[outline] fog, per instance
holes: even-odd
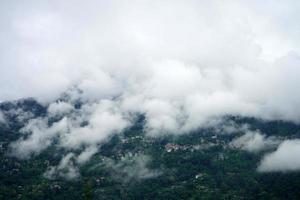
[[[146,118],[145,130],[150,136],[167,133],[178,134],[188,133],[199,128],[217,125],[225,115],[235,115],[255,117],[267,120],[285,120],[299,123],[300,119],[300,96],[298,92],[300,81],[299,33],[299,1],[225,1],[179,1],[175,0],[151,1],[72,1],[37,1],[31,0],[24,2],[13,0],[0,2],[0,24],[2,30],[0,34],[0,101],[31,97],[48,106],[48,116],[42,119],[34,119],[29,121],[22,130],[32,134],[28,137],[21,138],[12,145],[16,155],[26,158],[36,154],[51,145],[53,138],[59,136],[59,144],[62,148],[77,149],[85,146],[89,151],[81,157],[82,163],[94,153],[93,147],[106,140],[111,134],[121,132],[133,123],[136,115],[143,114]],[[48,117],[63,116],[62,120],[50,126],[47,123]],[[74,101],[79,99],[86,104],[80,110],[74,111]],[[66,93],[70,97],[67,103],[54,101]],[[79,124],[87,120],[89,125],[82,128]]]

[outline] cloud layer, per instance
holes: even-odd
[[[280,142],[280,141],[278,138],[274,137],[267,137],[259,132],[260,131],[247,131],[245,134],[239,137],[234,139],[230,144],[231,147],[240,149],[245,150],[251,152],[258,152],[264,150],[265,150],[276,147]]]
[[[66,111],[65,107],[72,108],[62,103],[55,103],[50,105],[48,111],[49,114],[45,117],[31,119],[20,131],[25,135],[11,144],[11,148],[14,155],[21,158],[29,158],[30,156],[38,154],[45,149],[56,142],[58,147],[70,150],[86,148],[86,149],[79,157],[80,162],[85,162],[94,153],[96,153],[95,146],[100,144],[107,139],[110,135],[122,132],[127,127],[130,125],[130,120],[118,110],[118,108],[114,106],[113,102],[108,100],[104,100],[97,103],[89,104],[84,105],[79,111],[72,110],[74,111],[68,115],[64,116],[59,120],[53,123],[49,122],[54,119],[52,118],[53,110],[58,110],[53,108],[58,106],[60,109]]]
[[[234,1],[225,2],[219,1],[212,2],[202,1],[134,1],[127,3],[120,1],[92,1],[88,3],[72,3],[56,1],[38,3],[31,1],[25,4],[14,0],[1,5],[1,20],[4,31],[1,36],[1,77],[0,100],[33,97],[45,102],[52,101],[74,86],[81,91],[81,98],[93,101],[120,97],[127,111],[145,112],[149,119],[149,129],[161,129],[187,131],[205,123],[207,118],[228,114],[250,115],[273,119],[281,119],[299,121],[300,115],[294,108],[299,106],[299,96],[295,94],[299,83],[298,75],[300,74],[297,40],[292,36],[293,30],[299,28],[296,20],[298,16],[293,12],[298,3],[288,1],[277,4],[285,9],[271,8],[271,2],[261,3],[257,1],[250,3]],[[280,22],[293,17],[286,26]],[[274,44],[270,49],[268,44]]]
[[[258,168],[258,171],[263,172],[279,172],[296,171],[300,170],[300,163],[299,159],[300,147],[300,142],[299,138],[294,140],[287,140],[285,141],[281,144],[280,145],[276,151],[266,155],[261,162]]]
[[[83,162],[96,151],[92,149],[112,134],[122,131],[133,123],[135,115],[143,114],[146,118],[145,131],[151,135],[166,133],[183,134],[205,126],[212,126],[220,122],[223,116],[232,115],[251,116],[271,120],[287,120],[300,123],[300,96],[297,92],[300,84],[300,65],[298,33],[300,29],[299,24],[299,2],[291,0],[282,2],[264,1],[201,1],[188,0],[184,1],[171,0],[157,1],[115,1],[63,2],[58,0],[39,2],[31,0],[24,3],[12,0],[0,3],[0,23],[3,30],[0,34],[0,101],[29,97],[34,97],[49,107],[46,118],[31,119],[21,131],[26,135],[11,145],[17,156],[26,158],[38,153],[53,143],[53,138],[59,137],[59,146],[69,149],[85,148],[87,152],[79,159]],[[54,117],[61,118],[58,122],[49,125],[48,120]],[[63,95],[69,96],[67,101],[53,102]],[[263,141],[260,135],[254,135],[251,141]],[[75,101],[83,102],[81,109],[75,109]]]

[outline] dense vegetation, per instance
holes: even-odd
[[[152,138],[146,137],[143,131],[143,117],[138,120],[134,126],[127,130],[121,135],[114,135],[100,147],[99,152],[86,164],[80,166],[80,177],[70,180],[60,177],[49,179],[43,175],[49,166],[57,165],[66,152],[53,146],[28,160],[22,160],[9,156],[9,143],[19,137],[19,130],[22,126],[17,119],[17,114],[11,114],[8,124],[1,125],[0,132],[1,147],[0,152],[0,199],[26,199],[30,200],[39,199],[77,199],[190,199],[300,199],[300,173],[296,172],[290,173],[258,173],[256,169],[263,153],[251,153],[237,149],[229,148],[228,144],[236,135],[220,134],[216,135],[215,129],[199,130],[193,133],[178,136],[168,135]],[[231,120],[238,124],[248,123],[251,129],[257,129],[268,135],[275,135],[283,137],[299,137],[300,126],[294,124],[278,121],[267,122],[251,118],[229,117],[227,120]],[[0,105],[1,110],[7,110],[21,107],[32,111],[35,116],[43,116],[46,111],[44,107],[38,104],[33,100],[27,100],[20,103],[4,103]],[[143,160],[141,164],[136,167],[137,159]]]

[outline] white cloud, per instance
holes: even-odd
[[[108,159],[105,160],[105,166],[113,170],[113,177],[123,182],[128,182],[132,180],[139,180],[153,178],[158,176],[162,174],[162,171],[161,171],[157,169],[152,169],[148,168],[148,165],[151,160],[152,159],[148,156],[143,154],[138,154],[134,155],[130,154],[127,154],[123,157],[122,157],[120,161],[116,161]]]
[[[68,113],[74,109],[73,105],[72,105],[69,103],[64,102],[60,101],[59,102],[55,102],[50,104],[48,107],[47,112],[50,113],[48,114],[53,116],[60,115],[64,115]]]
[[[97,103],[90,105],[86,105],[83,109],[83,115],[81,120],[89,122],[86,126],[78,126],[80,121],[76,120],[74,121],[70,130],[68,134],[64,134],[61,138],[61,142],[60,145],[67,148],[77,148],[83,145],[95,145],[99,144],[108,138],[111,134],[118,133],[122,132],[126,127],[130,125],[130,121],[120,112],[117,106],[113,101],[104,100]]]
[[[249,125],[247,124],[237,124],[232,120],[226,119],[228,120],[226,120],[218,126],[214,127],[214,129],[217,133],[224,134],[230,134],[242,132],[248,132],[249,130]]]
[[[82,146],[87,148],[79,157],[78,163],[85,163],[97,150],[96,146],[102,143],[109,138],[110,135],[120,133],[131,124],[130,119],[119,111],[118,105],[115,102],[107,100],[103,100],[96,103],[84,105],[79,111],[74,111],[65,116],[59,121],[49,125],[49,120],[48,116],[41,118],[31,119],[20,131],[27,136],[25,136],[10,144],[13,155],[22,158],[28,158],[32,155],[38,154],[54,143],[55,138],[56,139],[58,147],[70,150],[73,149],[81,149]],[[61,105],[59,105],[59,110],[61,111]],[[83,122],[87,125],[82,126]],[[63,106],[65,109],[65,104]],[[52,110],[57,110],[56,108]]]
[[[65,120],[49,126],[46,122],[48,118],[32,120],[25,128],[30,132],[28,138],[22,138],[12,145],[19,155],[27,156],[41,151],[52,143],[53,138],[59,136],[58,147],[70,149],[96,146],[107,139],[111,134],[119,133],[131,124],[130,115],[135,114],[144,114],[146,118],[146,129],[149,134],[172,133],[178,134],[188,132],[204,126],[213,126],[219,123],[224,115],[237,115],[300,122],[300,113],[296,110],[300,105],[298,90],[300,70],[299,43],[297,32],[299,28],[299,3],[291,0],[282,2],[240,1],[181,1],[177,0],[155,1],[137,1],[125,2],[120,0],[104,1],[93,0],[88,3],[79,1],[71,2],[55,0],[47,2],[26,1],[26,3],[12,0],[0,3],[0,22],[2,29],[0,36],[0,101],[33,96],[43,103],[50,103],[48,110],[49,114],[61,113]],[[74,109],[70,102],[53,103],[64,91],[71,96],[71,102],[79,100],[84,103],[81,109]],[[258,135],[252,140],[265,141]]]
[[[84,151],[79,154],[77,158],[77,162],[80,164],[84,164],[85,163],[96,153],[97,153],[98,150],[96,146],[91,146],[87,148]]]
[[[294,140],[287,140],[281,143],[277,150],[264,156],[259,166],[258,167],[258,171],[261,172],[281,172],[292,171],[296,171],[300,170],[300,162],[299,158],[300,148],[300,142],[299,138]]]
[[[236,138],[232,141],[231,141],[229,145],[233,148],[236,148],[244,150],[251,152],[257,152],[268,149],[276,147],[281,141],[277,138],[275,137],[267,137],[259,132],[257,131],[247,131],[245,134],[237,138]]]
[[[64,178],[68,180],[73,180],[79,177],[80,176],[79,171],[75,164],[74,163],[73,159],[74,155],[73,153],[70,153],[65,156],[62,159],[58,165],[59,166],[51,166],[44,174],[45,177],[49,179]]]
[[[12,154],[20,158],[28,158],[32,155],[38,154],[52,144],[55,137],[59,135],[67,132],[68,128],[68,119],[64,118],[59,121],[55,123],[49,128],[47,119],[36,118],[38,119],[33,119],[29,121],[25,127],[23,127],[21,131],[25,134],[29,134],[28,137],[22,137],[10,145],[12,150]]]
[[[4,123],[6,123],[6,119],[2,111],[0,111],[0,123],[6,124]]]

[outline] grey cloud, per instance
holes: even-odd
[[[264,156],[264,157],[261,161],[260,165],[258,167],[258,171],[261,172],[279,172],[296,171],[300,170],[300,163],[299,159],[300,147],[300,141],[299,139],[296,139],[292,140],[287,140],[283,142],[280,145],[277,150]]]
[[[76,179],[80,177],[79,167],[84,164],[96,153],[97,153],[98,149],[96,146],[92,146],[85,148],[78,156],[74,153],[69,153],[63,156],[57,166],[50,166],[44,174],[44,177],[51,179],[64,178],[68,180],[72,180]]]
[[[91,147],[99,144],[104,141],[112,134],[118,133],[130,125],[130,119],[120,113],[117,106],[113,101],[104,100],[97,103],[89,104],[84,105],[80,111],[74,112],[68,116],[64,116],[61,120],[50,125],[48,116],[41,118],[31,119],[21,130],[26,136],[10,144],[13,155],[22,158],[27,158],[34,154],[38,154],[52,144],[55,138],[58,140],[58,147],[68,149],[79,149],[84,146]],[[89,156],[83,154],[79,160],[85,161],[84,157]],[[84,126],[80,125],[85,122],[88,124]]]
[[[0,123],[5,124],[6,122],[5,116],[3,112],[1,110],[0,113]]]
[[[111,168],[109,169],[113,170],[113,175],[116,179],[126,183],[132,180],[140,180],[152,178],[156,177],[162,174],[162,171],[157,169],[151,169],[147,166],[151,159],[149,156],[142,154],[134,155],[130,154],[126,154],[126,155],[122,157],[120,161],[116,161],[108,159],[104,160],[106,167]]]
[[[68,122],[67,118],[63,118],[63,119],[55,123],[49,128],[47,119],[36,118],[38,119],[33,119],[28,122],[26,126],[22,128],[21,132],[28,137],[22,137],[16,141],[10,144],[11,150],[13,155],[19,158],[25,159],[30,157],[30,156],[39,154],[40,152],[44,150],[52,144],[54,138],[66,132],[68,128]]]
[[[299,56],[298,37],[291,37],[293,31],[299,29],[299,25],[295,11],[300,6],[291,0],[277,3],[288,10],[284,14],[272,6],[271,2],[252,1],[248,3],[241,1],[173,1],[134,1],[126,2],[118,0],[108,1],[70,2],[57,0],[44,2],[31,1],[24,3],[17,1],[0,2],[0,23],[4,31],[0,33],[0,101],[26,97],[34,97],[48,106],[48,116],[43,119],[33,119],[24,128],[29,134],[28,138],[23,137],[11,145],[18,156],[25,157],[38,153],[51,144],[54,137],[59,137],[58,147],[70,149],[96,146],[112,134],[121,132],[132,123],[131,115],[144,114],[146,118],[145,130],[151,135],[166,133],[182,134],[207,126],[214,126],[220,123],[223,116],[236,115],[255,117],[270,120],[287,120],[299,123],[300,113],[296,110],[300,105],[299,96],[296,92],[300,83]],[[49,126],[46,122],[50,116],[60,114],[63,120]],[[54,102],[64,93],[70,96],[69,102]],[[72,103],[77,100],[83,101],[82,109],[74,110]],[[93,151],[82,155],[82,160],[91,155]],[[287,26],[283,23],[287,18],[290,22]]]
[[[68,180],[73,180],[79,177],[80,176],[79,171],[73,160],[74,154],[70,153],[63,157],[62,159],[58,165],[59,166],[52,166],[44,173],[44,177],[48,178],[49,179],[64,178]]]
[[[50,116],[62,116],[69,113],[70,112],[74,109],[74,106],[71,104],[66,102],[60,101],[59,102],[55,102],[50,104],[48,107],[47,111]]]
[[[78,121],[75,120],[73,123],[69,133],[62,136],[61,142],[61,146],[69,148],[77,148],[82,145],[96,145],[107,139],[107,137],[114,133],[119,133],[123,131],[127,127],[130,125],[130,120],[124,115],[120,112],[118,106],[112,101],[104,100],[97,103],[93,104],[89,106],[86,105],[83,109],[86,115],[83,115],[81,120],[85,120],[89,123],[85,126],[78,126]]]
[[[97,146],[91,146],[87,148],[79,154],[77,158],[77,162],[80,164],[84,164],[85,163],[96,153],[97,153],[98,149]]]
[[[241,136],[236,138],[232,141],[231,141],[229,145],[233,148],[241,149],[246,151],[253,152],[258,152],[263,150],[267,150],[276,147],[281,141],[281,140],[275,137],[269,136],[271,137],[268,137],[262,134],[258,131],[248,131],[243,135]]]
[[[214,127],[214,129],[217,133],[222,134],[232,134],[241,132],[245,132],[249,131],[249,125],[247,124],[242,124],[240,125],[235,123],[234,121],[230,120],[226,119],[228,120],[223,120],[223,122],[218,126]]]

